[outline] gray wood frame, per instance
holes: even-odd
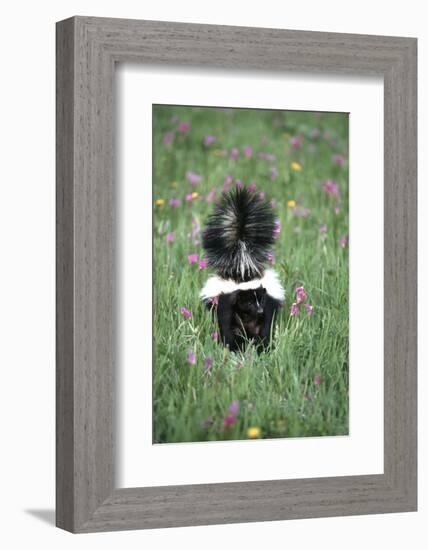
[[[57,526],[73,532],[83,532],[258,521],[374,513],[414,511],[417,506],[416,254],[416,121],[416,39],[405,38],[97,18],[75,17],[57,23],[57,478]],[[115,216],[113,102],[115,62],[184,65],[253,70],[329,72],[383,76],[385,104],[384,243],[385,258],[384,367],[384,474],[378,475],[165,487],[116,489],[114,485],[114,363]]]

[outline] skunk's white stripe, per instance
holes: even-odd
[[[277,273],[271,269],[267,269],[264,273],[263,277],[254,279],[246,282],[238,283],[230,279],[223,279],[216,275],[209,278],[200,292],[200,296],[202,300],[207,300],[218,296],[223,293],[224,294],[232,293],[237,290],[243,290],[256,289],[261,286],[266,289],[267,293],[273,298],[279,301],[283,302],[285,298],[285,292],[279,280]]]

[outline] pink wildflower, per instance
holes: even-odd
[[[255,182],[251,182],[248,186],[248,191],[253,192],[257,191],[256,190],[256,184]]]
[[[276,180],[278,176],[278,171],[276,167],[274,166],[272,166],[270,170],[272,180]]]
[[[265,192],[262,191],[258,193],[259,197],[260,200],[264,200],[265,198]]]
[[[233,415],[229,415],[223,418],[223,426],[226,428],[228,428],[232,426],[236,423],[236,417]]]
[[[339,215],[341,211],[342,210],[338,207],[335,207],[334,211],[336,215]]]
[[[212,367],[213,363],[213,359],[211,357],[207,357],[204,362],[204,370],[206,371],[210,369]]]
[[[339,167],[343,167],[345,163],[345,160],[343,156],[338,154],[334,154],[336,155],[332,155],[331,159],[333,163],[334,164]]]
[[[202,258],[199,263],[198,268],[199,271],[205,268],[207,268],[208,264],[208,260],[206,258]]]
[[[198,254],[194,253],[187,256],[187,257],[189,264],[198,263]]]
[[[301,147],[303,139],[302,136],[298,135],[300,136],[294,136],[290,138],[289,142],[293,149],[298,149]]]
[[[230,150],[230,157],[232,160],[236,160],[239,154],[239,152],[238,148],[234,147]]]
[[[326,224],[322,224],[319,229],[320,233],[323,234],[327,233],[327,231],[328,229]]]
[[[275,225],[273,233],[273,237],[274,239],[278,239],[281,232],[281,224],[279,220],[275,220]]]
[[[214,342],[218,342],[219,338],[219,333],[217,332],[213,332],[211,335],[211,337]]]
[[[212,188],[210,192],[206,195],[206,201],[209,203],[213,202],[215,199],[217,191],[216,187]]]
[[[172,131],[168,131],[170,132],[166,132],[163,137],[163,141],[165,145],[169,145],[173,142],[175,135],[176,134]]]
[[[345,235],[340,237],[339,243],[342,248],[345,248],[347,244],[348,240],[348,237]]]
[[[320,375],[318,374],[316,375],[315,376],[313,382],[316,385],[320,385],[321,381],[320,379]]]
[[[299,312],[299,309],[297,303],[293,303],[290,310],[290,315],[293,317],[297,316]]]
[[[246,158],[250,158],[252,155],[253,154],[253,150],[251,146],[244,146],[243,151],[243,153]]]
[[[218,304],[218,296],[214,296],[209,299],[209,303],[214,306],[217,306]]]
[[[172,232],[171,232],[166,235],[166,241],[169,243],[173,242],[175,239],[175,234]]]
[[[229,407],[229,412],[234,415],[237,415],[239,411],[240,407],[240,403],[239,400],[234,400]]]
[[[313,312],[313,306],[309,304],[304,304],[304,306],[307,312],[308,316],[311,316]]]
[[[228,175],[225,179],[223,185],[223,192],[226,192],[231,184],[233,180],[232,176]]]
[[[241,180],[239,179],[237,179],[235,183],[237,188],[242,189],[244,186]]]
[[[207,135],[206,137],[205,135],[203,142],[204,146],[208,147],[214,143],[216,139],[215,136],[211,135]]]
[[[180,309],[180,313],[188,320],[192,318],[192,314],[187,308],[183,307]]]
[[[176,198],[172,198],[169,200],[169,204],[172,208],[176,208],[180,206],[181,204],[181,200]]]
[[[277,206],[277,201],[274,199],[272,199],[270,203],[272,208],[276,208]]]
[[[338,201],[340,198],[340,191],[337,183],[333,180],[328,180],[324,182],[323,188],[326,193],[333,195]]]
[[[273,265],[275,264],[275,257],[273,253],[272,252],[268,252],[267,255],[267,259],[270,264]]]
[[[203,178],[197,174],[191,171],[189,171],[186,173],[186,177],[189,182],[193,185],[197,185],[201,180]]]
[[[184,134],[188,133],[190,129],[190,124],[187,122],[183,121],[179,123],[178,128],[178,129],[180,133]]]
[[[193,351],[189,351],[188,354],[187,359],[189,364],[191,365],[195,365],[197,361],[196,355]]]
[[[296,300],[297,304],[301,303],[307,300],[307,294],[303,286],[300,286],[295,289],[296,296]]]

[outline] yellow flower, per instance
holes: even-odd
[[[163,199],[156,199],[155,203],[157,207],[158,206],[163,206],[165,204],[165,200]]]
[[[254,426],[249,428],[248,428],[246,432],[247,437],[250,438],[254,439],[255,438],[259,438],[261,434],[261,429],[258,427]]]
[[[199,193],[197,192],[192,192],[192,194],[191,194],[193,199],[197,198],[199,195]]]
[[[296,207],[296,201],[294,200],[289,200],[287,203],[288,208],[292,209]]]
[[[296,162],[292,162],[291,165],[291,169],[295,171],[300,171],[302,169],[302,165],[300,163]]]

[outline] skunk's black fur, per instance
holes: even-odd
[[[214,269],[224,290],[220,289],[217,298],[217,305],[213,310],[217,316],[222,343],[232,351],[243,350],[249,340],[253,340],[259,352],[267,348],[269,344],[274,315],[282,304],[281,300],[270,295],[268,290],[262,284],[268,255],[274,242],[275,218],[271,205],[257,194],[249,192],[246,188],[237,188],[222,196],[213,213],[208,219],[203,236],[203,243],[209,267]]]
[[[206,252],[209,267],[213,268],[223,279],[231,279],[239,283],[251,280],[262,276],[269,252],[274,240],[275,218],[271,205],[265,200],[260,199],[258,194],[249,192],[246,188],[237,188],[222,196],[213,213],[208,219],[203,237],[203,246]]]

